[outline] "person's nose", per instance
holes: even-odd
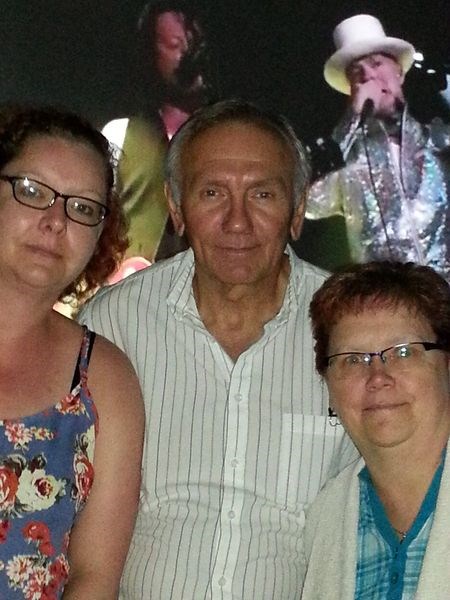
[[[385,362],[380,356],[372,356],[370,364],[366,366],[367,372],[367,385],[369,389],[375,389],[390,385],[392,381],[392,377],[390,371],[389,364]]]
[[[251,229],[252,225],[251,217],[244,194],[237,193],[230,196],[226,216],[224,220],[224,229],[230,232],[241,233],[246,233]]]
[[[67,216],[65,212],[64,199],[57,196],[52,205],[42,212],[41,223],[44,228],[57,233],[65,231],[67,224]]]

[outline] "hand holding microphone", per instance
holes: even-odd
[[[392,117],[402,109],[404,102],[400,87],[396,94],[385,82],[377,80],[368,80],[366,82],[352,86],[351,95],[351,107],[355,115],[360,115],[360,123],[364,123],[371,116],[382,118]]]
[[[376,113],[382,102],[382,98],[385,93],[377,81],[373,80],[369,80],[363,83],[353,86],[351,92],[351,101],[352,111],[357,115],[361,115],[361,120],[366,120],[370,113]]]

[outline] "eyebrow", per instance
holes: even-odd
[[[275,176],[273,177],[269,177],[258,180],[253,184],[254,186],[265,185],[280,184],[284,185],[284,181],[283,177],[279,176]]]

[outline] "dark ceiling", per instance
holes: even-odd
[[[427,118],[442,110],[450,120],[449,108],[440,101],[438,90],[450,60],[450,2],[446,0],[423,2],[416,0],[351,1],[327,0],[191,0],[204,14],[221,96],[236,95],[253,100],[284,114],[291,120],[300,136],[309,143],[329,133],[343,109],[344,97],[328,88],[322,78],[323,63],[333,51],[332,32],[335,25],[346,17],[365,12],[380,17],[388,34],[408,40],[423,52],[428,63],[422,71],[411,69],[408,79],[410,102]],[[62,105],[85,114],[99,126],[114,117],[126,115],[130,109],[127,99],[133,96],[130,74],[133,70],[136,22],[145,0],[0,0],[0,74],[1,80],[0,101],[16,101]],[[302,256],[326,268],[332,268],[348,259],[342,218],[338,217],[324,222],[307,223],[298,250]],[[438,76],[423,76],[427,67],[437,69]]]
[[[407,39],[424,52],[428,61],[442,68],[448,57],[450,33],[450,9],[448,0],[433,0],[429,2],[406,0],[338,2],[333,0],[197,0],[196,5],[205,14],[221,95],[237,94],[258,101],[286,114],[307,140],[329,131],[342,108],[343,97],[328,89],[322,79],[322,65],[333,50],[331,34],[334,26],[343,18],[359,12],[367,12],[380,17],[388,34]],[[1,1],[0,36],[1,45],[0,70],[2,81],[0,100],[47,102],[62,104],[80,111],[100,123],[127,110],[125,98],[129,97],[130,73],[132,69],[135,22],[144,2],[140,0],[13,0]],[[420,96],[429,96],[429,84],[419,77]],[[410,79],[418,79],[416,72]]]

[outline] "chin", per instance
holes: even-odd
[[[398,446],[407,441],[412,435],[413,431],[408,427],[400,427],[396,428],[388,426],[383,426],[377,429],[373,427],[367,436],[367,440],[371,446],[375,446],[379,448],[393,448]]]
[[[380,106],[375,115],[380,118],[385,118],[400,117],[403,109],[403,103],[398,99],[391,97],[390,101],[388,101]]]
[[[398,446],[404,442],[406,440],[402,438],[399,439],[395,438],[388,438],[390,437],[383,438],[383,437],[379,439],[377,438],[371,440],[371,444],[379,448],[394,448]]]
[[[384,107],[380,107],[374,116],[380,119],[384,119],[394,117],[397,113],[396,107],[394,106],[386,106]]]
[[[214,269],[214,277],[223,283],[229,285],[241,285],[252,284],[260,279],[260,274],[258,270],[251,266]]]

